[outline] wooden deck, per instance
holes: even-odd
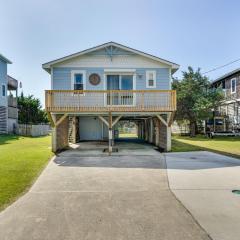
[[[63,112],[67,113],[71,112],[75,113],[80,112],[146,112],[172,112],[176,110],[176,91],[172,90],[103,90],[85,90],[81,91],[77,90],[45,90],[45,108],[47,112]]]

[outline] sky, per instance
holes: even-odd
[[[182,71],[186,70],[189,65],[196,69],[200,66],[202,73],[240,58],[240,0],[234,0],[124,0],[34,0],[0,0],[0,52],[14,63],[8,66],[8,74],[22,82],[22,91],[26,94],[32,94],[44,103],[44,90],[50,89],[50,75],[41,68],[43,63],[110,41],[114,41],[122,44],[160,57],[176,63],[182,67],[173,75],[181,79]],[[240,61],[213,72],[206,75],[212,80],[230,71],[240,67]]]

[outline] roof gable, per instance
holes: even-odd
[[[234,70],[225,74],[222,76],[214,80],[213,80],[211,84],[213,84],[217,82],[232,76],[232,75],[240,73],[240,68],[238,68]]]
[[[179,65],[175,63],[165,60],[149,54],[143,52],[135,49],[130,48],[120,44],[113,42],[109,42],[83,51],[73,54],[69,55],[65,57],[54,60],[46,63],[42,65],[43,69],[44,69],[49,72],[52,66],[66,61],[72,59],[88,54],[88,55],[95,54],[99,54],[99,55],[103,54],[107,55],[111,58],[117,55],[125,54],[134,55],[139,55],[144,57],[161,63],[169,66],[172,70],[174,73],[179,67]]]
[[[12,64],[12,62],[1,54],[0,55],[0,59],[8,64]]]

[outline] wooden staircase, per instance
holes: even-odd
[[[79,119],[80,118],[76,117],[69,116],[69,122],[68,135],[68,139],[69,143],[74,143],[78,142],[80,138],[79,133]]]
[[[69,122],[68,135],[68,139],[69,143],[73,143],[73,138],[74,140],[73,135],[73,117],[69,116]]]

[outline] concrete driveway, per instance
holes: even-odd
[[[29,192],[0,214],[0,240],[29,240],[34,239],[55,240],[79,240],[83,239],[90,240],[131,240],[135,239],[158,240],[192,240],[209,239],[208,235],[198,224],[184,207],[175,197],[169,189],[164,157],[148,145],[124,144],[124,150],[120,147],[120,152],[111,157],[102,154],[102,144],[93,145],[85,143],[81,145],[81,149],[75,149],[64,152],[51,161]]]
[[[209,152],[189,152],[187,153],[167,153],[166,155],[168,171],[169,184],[172,191],[185,207],[191,212],[194,217],[200,224],[210,235],[215,240],[240,240],[240,195],[233,194],[231,190],[240,189],[240,160]]]

